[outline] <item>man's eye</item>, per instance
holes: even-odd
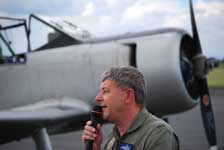
[[[109,90],[103,90],[103,93],[109,93]]]

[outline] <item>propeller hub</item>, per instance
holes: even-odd
[[[201,79],[206,78],[206,77],[211,70],[216,67],[218,67],[218,61],[216,59],[212,58],[207,58],[203,55],[201,54],[199,54],[193,57],[193,71],[195,76]]]

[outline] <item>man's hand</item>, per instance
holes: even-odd
[[[100,124],[97,124],[97,129],[96,129],[91,126],[92,124],[92,122],[90,121],[88,121],[85,126],[84,129],[82,137],[82,140],[85,144],[86,140],[91,140],[95,141],[93,143],[93,150],[99,150],[101,149],[102,139],[103,141],[103,136],[102,129]]]

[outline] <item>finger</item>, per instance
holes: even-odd
[[[91,121],[87,121],[86,124],[87,125],[91,126],[92,124],[92,122]]]
[[[98,123],[97,126],[97,132],[100,133],[102,132],[102,128],[101,124]]]
[[[96,133],[88,130],[84,130],[83,135],[92,136],[92,137],[96,137]]]
[[[84,143],[88,140],[95,140],[95,137],[90,136],[86,135],[82,135],[82,140]]]
[[[83,133],[82,137],[83,141],[88,140],[92,140],[96,138],[97,137],[96,133],[92,132],[88,130],[84,130]]]
[[[92,128],[92,122],[91,121],[87,121],[85,127],[83,128],[93,132],[96,132],[96,130],[93,126]]]
[[[99,122],[97,125],[97,129],[101,130],[102,128],[101,124]]]
[[[87,130],[87,131],[95,133],[96,131],[96,129],[94,127],[87,125],[84,127],[84,131]]]

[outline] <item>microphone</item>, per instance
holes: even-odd
[[[102,107],[98,105],[94,106],[92,110],[90,115],[91,117],[92,127],[94,127],[96,129],[98,123],[100,123],[101,125],[102,119]],[[93,144],[93,140],[87,140],[86,143],[86,150],[92,150]]]

